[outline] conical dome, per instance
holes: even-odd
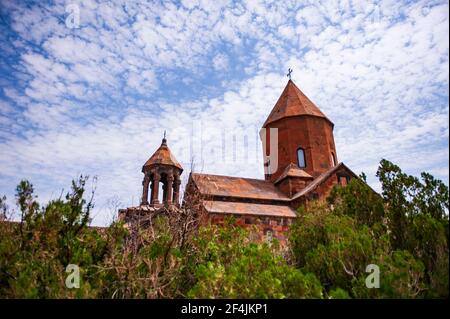
[[[181,165],[175,158],[167,145],[167,141],[165,137],[164,137],[161,145],[155,152],[146,162],[143,167],[143,171],[145,167],[150,167],[156,165],[164,165],[173,166],[181,170],[183,170],[182,166]]]
[[[332,124],[333,124],[312,101],[296,86],[292,80],[289,80],[286,86],[271,112],[264,124],[263,127],[265,127],[269,124],[283,118],[306,115],[321,117],[327,120]]]

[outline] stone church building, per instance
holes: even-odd
[[[184,196],[184,203],[180,203],[180,179],[183,169],[170,150],[165,137],[161,145],[143,166],[141,171],[144,173],[141,205],[119,210],[119,217],[126,220],[137,214],[150,214],[164,207],[180,207],[192,200],[199,201],[201,222],[221,224],[226,216],[233,216],[237,224],[247,228],[256,226],[258,238],[270,240],[274,237],[284,242],[286,231],[296,216],[296,211],[301,205],[305,205],[312,200],[324,198],[335,185],[346,185],[350,179],[357,177],[348,167],[338,160],[333,134],[334,124],[290,79],[262,127],[261,136],[265,161],[265,179],[256,179],[196,173],[191,171]],[[161,183],[163,194],[161,203],[158,199]],[[275,159],[270,157],[272,147],[272,154],[277,154]]]

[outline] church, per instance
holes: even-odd
[[[179,209],[195,200],[200,208],[199,217],[202,223],[222,224],[227,216],[233,216],[236,224],[248,228],[256,229],[256,239],[267,240],[277,239],[283,243],[289,226],[296,217],[296,210],[303,205],[307,205],[311,200],[324,199],[335,185],[346,185],[350,179],[358,177],[343,163],[338,161],[333,132],[334,124],[296,85],[290,78],[278,100],[263,125],[260,135],[263,146],[264,168],[264,179],[255,179],[190,172],[182,202],[180,202],[180,176],[183,172],[183,168],[169,149],[165,136],[161,145],[141,168],[144,175],[141,205],[119,210],[119,218],[126,221],[134,216],[153,213],[164,208]],[[161,187],[163,194],[159,195]]]

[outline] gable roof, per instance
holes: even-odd
[[[200,193],[203,195],[218,196],[263,200],[289,201],[290,199],[278,189],[269,181],[238,177],[225,176],[205,174],[195,173],[191,174],[192,179],[198,188]]]
[[[274,183],[275,184],[279,183],[279,182],[288,177],[298,177],[306,179],[313,179],[313,176],[312,176],[305,171],[301,169],[296,165],[292,163],[290,163],[285,169],[283,173],[280,176]]]
[[[166,138],[163,138],[161,146],[157,149],[153,155],[147,160],[143,167],[143,168],[146,167],[154,165],[167,165],[174,166],[182,170],[183,169],[181,165],[175,158],[167,145],[167,141]]]
[[[264,124],[263,127],[265,127],[269,124],[283,118],[304,115],[308,115],[320,117],[324,118],[330,122],[333,126],[333,124],[311,100],[296,86],[292,80],[289,80],[286,86],[271,112]]]
[[[350,173],[353,177],[357,177],[357,175],[352,171],[342,162],[337,165],[331,168],[327,171],[321,174],[303,189],[292,197],[293,200],[303,196],[309,193],[314,190],[323,183],[329,178],[336,172],[340,169],[344,169]]]

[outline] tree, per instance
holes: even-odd
[[[322,291],[320,283],[312,273],[305,273],[289,265],[277,252],[276,244],[271,247],[264,243],[255,243],[250,240],[249,232],[237,226],[233,226],[232,220],[224,226],[212,225],[202,229],[194,241],[195,253],[189,260],[189,268],[195,276],[193,287],[188,291],[187,296],[193,298],[322,298]]]
[[[107,242],[96,229],[87,227],[92,206],[92,198],[88,202],[83,198],[85,185],[87,178],[82,177],[77,181],[72,183],[72,189],[65,197],[50,201],[46,206],[40,207],[34,194],[33,185],[27,181],[21,181],[16,190],[16,199],[21,215],[20,223],[4,222],[0,224],[0,289],[0,296],[10,298],[45,298],[68,297],[88,297],[95,296],[95,270],[93,265],[99,262],[107,252]],[[70,263],[80,266],[81,278],[87,282],[81,288],[72,290],[65,287],[66,268]]]
[[[427,291],[430,297],[443,296],[448,296],[448,271],[449,267],[448,260],[449,224],[448,218],[449,208],[449,191],[447,186],[441,181],[434,178],[431,174],[423,172],[420,179],[406,174],[396,165],[383,159],[380,164],[377,174],[382,185],[382,194],[388,208],[388,228],[392,231],[391,242],[393,247],[410,251],[414,256],[422,261],[425,266],[425,275],[428,286]]]
[[[0,197],[0,222],[3,221],[5,221],[7,218],[8,207],[6,203],[6,199],[7,200],[6,196],[2,196],[4,197]]]
[[[292,246],[292,252],[298,268],[302,271],[313,273],[318,277],[324,288],[324,295],[330,298],[413,298],[423,291],[421,279],[423,278],[423,264],[406,251],[393,251],[390,246],[389,236],[382,224],[374,224],[370,227],[359,222],[356,218],[345,214],[346,203],[339,201],[343,205],[331,209],[325,203],[318,203],[306,211],[301,212],[299,217],[290,230],[290,238]],[[367,289],[365,282],[367,276],[366,267],[371,264],[376,264],[381,270],[381,287],[377,289]]]
[[[354,179],[345,187],[335,187],[327,199],[327,204],[319,203],[300,210],[299,217],[289,231],[293,257],[300,270],[314,273],[323,284],[325,297],[338,298],[352,297],[361,298],[393,298],[448,297],[448,188],[440,181],[425,172],[421,174],[423,183],[417,178],[404,174],[399,167],[383,159],[377,172],[383,191],[382,196],[377,194],[365,184],[365,178]],[[367,289],[365,282],[366,277],[365,268],[369,263],[379,266],[381,273],[381,285],[379,289]]]
[[[376,174],[382,185],[382,194],[388,206],[389,212],[389,225],[392,232],[393,245],[397,248],[403,249],[408,247],[407,238],[407,233],[408,223],[415,215],[428,215],[447,226],[448,230],[449,192],[448,187],[441,181],[436,179],[431,175],[427,173],[421,173],[423,184],[418,178],[406,174],[396,165],[384,159],[381,162]]]
[[[359,178],[355,178],[350,181],[346,187],[334,187],[327,199],[329,205],[331,205],[336,211],[336,213],[341,213],[355,218],[358,224],[372,226],[378,223],[382,223],[385,215],[383,198],[367,185],[364,180],[364,174]]]

